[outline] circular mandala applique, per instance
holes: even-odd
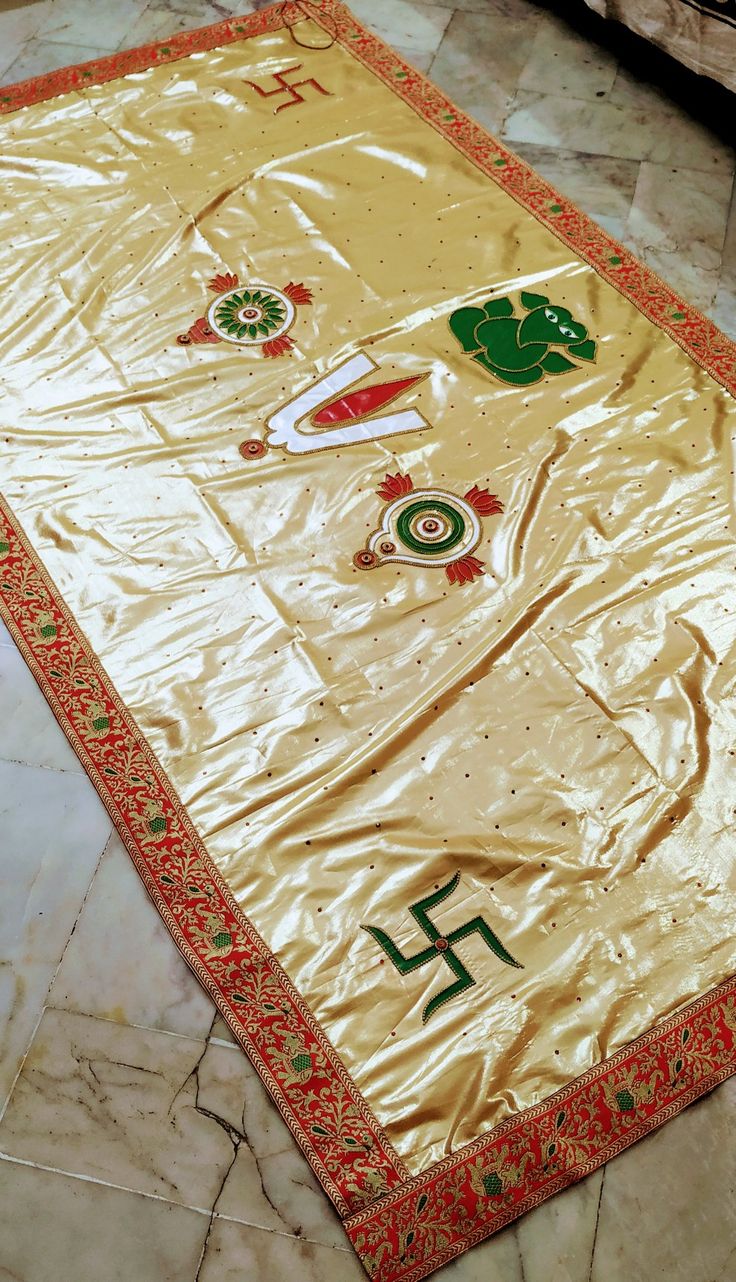
[[[468,582],[484,573],[482,562],[472,555],[484,534],[480,517],[500,513],[504,510],[497,496],[474,486],[462,497],[441,489],[415,489],[410,475],[387,475],[376,493],[388,504],[381,513],[380,527],[370,535],[365,546],[353,558],[356,568],[368,570],[387,563],[444,568],[450,583]]]
[[[281,356],[291,351],[293,342],[286,332],[292,327],[298,307],[312,303],[312,294],[304,285],[291,282],[282,289],[260,282],[239,283],[238,277],[231,273],[219,273],[210,280],[209,287],[217,296],[207,309],[206,314],[195,321],[186,332],[178,336],[177,342],[182,345],[219,343],[225,341],[247,348],[259,348],[264,356],[271,357]]]
[[[247,285],[230,290],[216,298],[208,309],[207,318],[212,329],[221,339],[245,346],[277,339],[288,331],[295,317],[295,306],[286,294],[272,287]]]

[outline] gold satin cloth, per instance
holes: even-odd
[[[736,630],[732,399],[678,347],[337,44],[317,52],[298,48],[284,29],[25,109],[0,121],[3,418],[2,491],[180,794],[212,858],[316,1015],[413,1173],[565,1083],[734,971],[734,670]],[[238,443],[263,433],[266,416],[358,350],[379,363],[376,380],[430,373],[407,398],[432,424],[429,430],[321,453],[242,460]],[[452,588],[441,571],[408,566],[356,571],[351,559],[378,523],[376,488],[388,470],[462,494],[475,482],[501,496],[506,512],[483,521],[484,578]],[[598,344],[596,363],[524,388],[501,385],[461,352],[447,325],[453,307],[525,289],[543,293],[581,318]],[[220,270],[271,282],[304,281],[315,301],[297,312],[294,354],[272,361],[229,344],[180,347],[175,340],[207,306],[206,280]],[[460,886],[431,916],[445,933],[481,913],[524,969],[503,965],[476,934],[456,947],[477,982],[422,1025],[421,1008],[453,977],[439,960],[402,977],[360,924],[382,926],[408,954],[427,944],[407,909],[458,871]],[[245,87],[299,61],[329,91],[282,113]]]

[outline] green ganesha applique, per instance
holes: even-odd
[[[450,329],[464,350],[487,371],[505,383],[522,386],[538,382],[547,374],[560,374],[578,368],[559,348],[581,360],[590,362],[595,359],[597,343],[589,338],[587,328],[574,318],[567,308],[550,304],[543,295],[521,292],[521,303],[528,313],[522,318],[515,316],[513,304],[508,297],[490,299],[483,307],[467,306],[454,311],[449,318]]]

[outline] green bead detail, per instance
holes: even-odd
[[[223,949],[229,947],[232,942],[232,937],[230,933],[226,931],[220,931],[213,937],[212,944],[217,949]]]
[[[154,817],[148,821],[148,828],[152,835],[159,835],[165,833],[167,829],[167,820],[161,816],[159,817]]]
[[[633,1111],[635,1107],[635,1100],[629,1089],[622,1089],[616,1093],[615,1098],[621,1112]]]
[[[45,639],[53,639],[57,634],[57,627],[53,624],[45,624],[40,629],[40,635]]]
[[[501,1179],[497,1173],[493,1172],[483,1176],[482,1181],[483,1187],[487,1196],[492,1197],[496,1197],[502,1194],[503,1190],[503,1184]]]
[[[312,1068],[312,1059],[311,1055],[305,1053],[295,1055],[290,1061],[291,1065],[295,1072],[300,1073]]]
[[[93,719],[92,723],[92,728],[97,732],[107,731],[110,724],[108,716],[102,716]]]
[[[427,555],[440,555],[456,546],[465,533],[465,521],[461,514],[448,504],[438,501],[426,499],[417,501],[408,505],[400,514],[397,521],[397,532],[403,543],[413,551]],[[444,539],[433,541],[419,539],[411,529],[411,521],[424,512],[428,514],[439,513],[447,518],[451,526],[450,532]]]
[[[4,556],[8,554],[10,547],[9,543],[3,540],[0,540],[0,556]]]

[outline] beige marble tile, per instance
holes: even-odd
[[[402,47],[396,44],[391,45],[403,60],[418,70],[424,73],[428,73],[436,55],[432,51],[420,52],[410,48]]]
[[[49,995],[49,1005],[125,1024],[152,1027],[204,1040],[211,1029],[215,1015],[214,1005],[178,952],[117,833],[111,839],[89,889],[88,895]]]
[[[732,1282],[736,1277],[736,1083],[733,1079],[607,1166],[589,1282],[699,1282]]]
[[[523,1282],[589,1282],[590,1264],[594,1245],[604,1170],[600,1169],[575,1185],[547,1201],[528,1215],[519,1220],[515,1228],[523,1270]]]
[[[540,22],[529,55],[518,81],[519,88],[563,96],[568,99],[592,100],[607,95],[613,86],[616,78],[618,64],[613,54],[576,33],[574,25],[553,13],[546,13]]]
[[[62,43],[66,45],[91,45],[102,50],[114,51],[138,17],[146,8],[148,0],[94,0],[94,6],[91,10],[89,0],[50,0],[43,24],[43,37],[45,41]]]
[[[582,105],[578,99],[520,89],[507,119],[503,135],[512,143],[520,141],[623,158],[644,160],[702,171],[706,174],[734,173],[734,152],[703,125],[683,113],[669,114],[618,106],[604,99]]]
[[[629,212],[636,187],[640,164],[639,160],[630,160],[542,146],[522,141],[514,144],[514,150],[557,189],[598,222],[603,218],[618,220],[623,228]]]
[[[0,1023],[0,1113],[39,1019],[47,992],[110,831],[111,824],[87,777],[8,763],[0,760]],[[0,723],[0,753],[8,727]]]
[[[354,14],[385,41],[413,54],[433,54],[439,46],[446,28],[452,16],[452,8],[437,5],[425,6],[405,0],[351,0],[350,7]]]
[[[213,1210],[229,1218],[330,1246],[346,1243],[339,1221],[244,1054],[235,1046],[212,1044],[151,1030],[130,1028],[68,1012],[46,1010],[0,1125],[0,1153],[197,1209]]]
[[[214,1220],[196,1282],[282,1282],[293,1277],[300,1282],[366,1282],[366,1274],[351,1249],[338,1249],[317,1245],[274,1233],[255,1229],[221,1219]]]
[[[539,18],[532,7],[523,19],[505,18],[496,14],[455,13],[432,65],[430,78],[462,107],[489,129],[497,133],[503,124],[517,86],[518,78],[530,52]]]
[[[200,1041],[146,1029],[133,1029],[78,1014],[51,1010],[45,1011],[0,1125],[0,1151],[14,1157],[198,1208],[212,1208],[234,1155],[233,1141],[218,1120],[198,1110],[198,1068],[205,1051],[216,1061],[238,1054],[233,1048],[207,1047]]]
[[[168,3],[156,3],[148,4],[126,30],[119,44],[120,49],[134,48],[140,45],[167,38],[178,32],[218,23],[236,13],[242,14],[251,11],[247,1],[227,6],[219,0],[172,0]]]
[[[698,307],[706,309],[712,305],[718,289],[722,253],[733,183],[728,173],[713,173],[704,181],[701,172],[644,162],[641,166],[625,235],[628,244],[672,286]]]
[[[79,759],[66,738],[26,664],[6,632],[7,644],[3,644],[0,637],[0,724],[3,728],[0,743],[0,755],[6,760],[83,774],[83,769]]]
[[[65,66],[86,62],[105,55],[109,52],[106,46],[89,44],[52,42],[44,39],[33,39],[24,44],[20,54],[2,75],[2,83],[11,84],[41,75]],[[92,38],[91,31],[88,37]]]
[[[47,0],[40,0],[34,4],[0,3],[0,83],[8,80],[6,72],[20,56],[29,40],[37,34],[45,19],[48,7]]]
[[[728,224],[723,247],[721,268],[716,296],[710,312],[717,324],[736,341],[736,183],[735,183]]]
[[[9,1161],[0,1161],[0,1282],[195,1282],[198,1264],[209,1223],[209,1216],[156,1200]]]

